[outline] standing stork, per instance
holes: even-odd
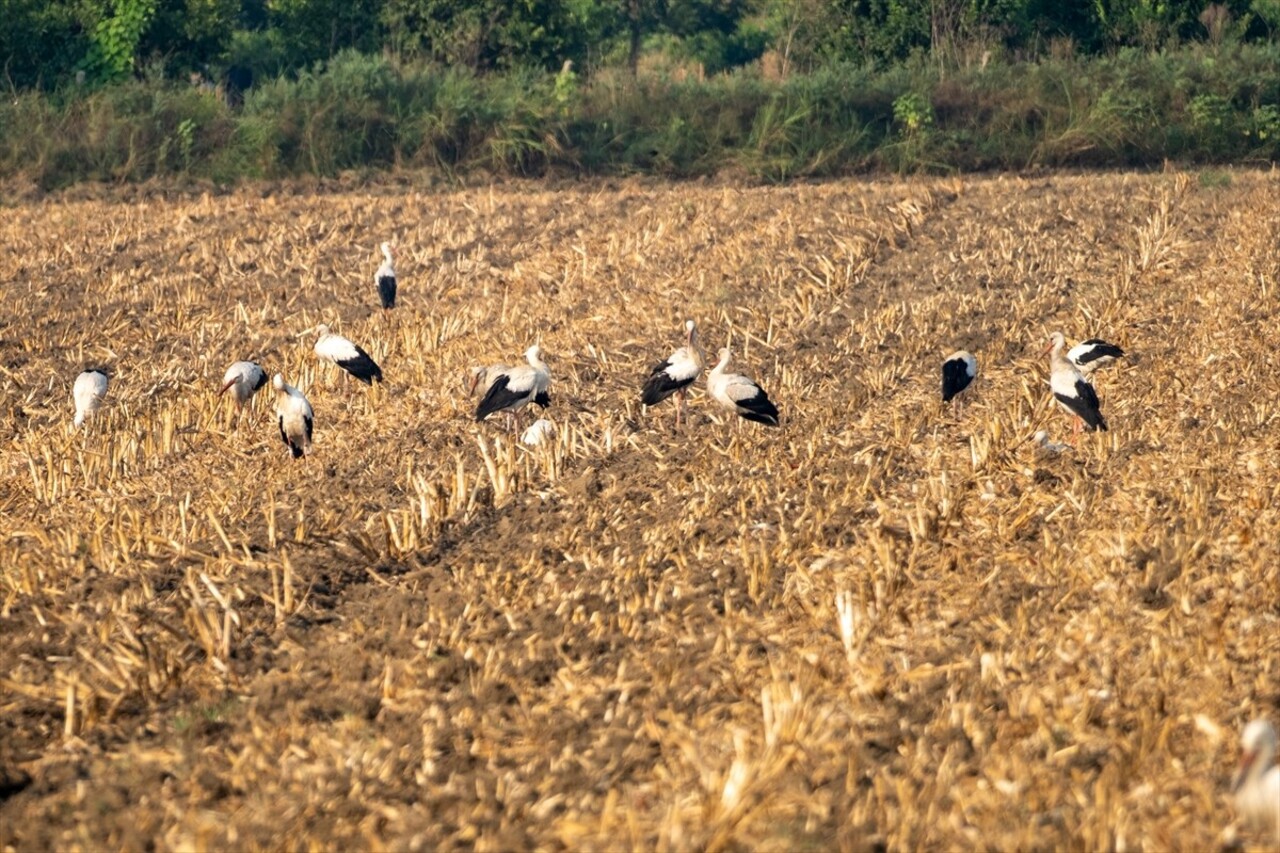
[[[1094,388],[1075,365],[1064,356],[1065,339],[1062,333],[1056,331],[1051,335],[1048,350],[1050,357],[1050,386],[1055,398],[1063,409],[1075,416],[1073,422],[1073,437],[1080,432],[1082,421],[1089,432],[1098,429],[1105,431],[1109,429],[1100,409],[1100,403]]]
[[[86,419],[100,408],[108,387],[109,377],[105,368],[88,368],[78,375],[73,386],[73,397],[75,406],[74,425],[78,429]]]
[[[1090,378],[1095,370],[1113,363],[1119,358],[1125,356],[1125,351],[1117,345],[1105,341],[1099,338],[1091,338],[1080,343],[1068,350],[1067,359],[1078,368],[1085,378]]]
[[[642,389],[641,402],[647,406],[654,406],[672,395],[677,394],[676,427],[680,426],[686,402],[687,390],[701,374],[705,367],[705,358],[699,345],[695,321],[687,319],[685,326],[687,335],[686,345],[677,349],[664,361],[654,366]]]
[[[725,370],[731,358],[731,351],[728,346],[719,350],[719,361],[707,377],[707,388],[710,396],[728,410],[734,412],[744,419],[770,426],[779,426],[778,411],[775,405],[770,401],[766,392],[755,382],[744,375],[728,373]]]
[[[964,350],[959,350],[949,355],[942,365],[941,374],[941,390],[943,404],[955,400],[953,404],[953,412],[958,408],[958,395],[970,386],[977,373],[977,360],[973,354]]]
[[[301,391],[285,383],[281,374],[277,373],[273,378],[272,383],[276,393],[276,408],[281,438],[295,459],[302,457],[311,451],[314,422],[314,413],[309,401]]]
[[[236,361],[229,368],[223,378],[223,384],[219,393],[219,397],[231,389],[237,412],[242,411],[244,407],[260,389],[267,384],[267,376],[265,372],[256,362],[248,361]]]
[[[508,368],[493,378],[478,406],[475,415],[476,421],[482,421],[490,414],[501,411],[515,414],[532,402],[545,408],[550,402],[548,394],[550,379],[549,369],[542,357],[541,348],[535,344],[528,349],[525,354],[528,364]]]
[[[333,363],[360,381],[371,386],[374,381],[381,381],[383,377],[381,368],[364,349],[342,336],[331,333],[327,325],[321,324],[315,328],[320,336],[313,349],[317,355]]]
[[[388,310],[392,309],[396,306],[397,284],[396,272],[394,267],[396,247],[391,242],[382,242],[380,248],[385,259],[375,274],[375,282],[382,308]]]
[[[1277,748],[1277,734],[1270,722],[1260,719],[1248,723],[1242,734],[1242,756],[1231,785],[1237,812],[1247,825],[1273,833],[1276,842],[1280,844],[1280,765],[1273,764]]]

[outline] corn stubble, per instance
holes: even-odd
[[[1229,189],[1202,189],[1182,175],[918,181],[753,189],[628,183],[550,192],[535,184],[428,195],[392,186],[318,196],[246,190],[218,197],[66,200],[18,208],[0,226],[0,275],[15,284],[4,331],[0,570],[0,772],[28,783],[0,805],[0,844],[188,847],[702,849],[1213,846],[1232,819],[1226,791],[1240,721],[1280,711],[1280,605],[1273,347],[1280,195],[1274,174],[1238,173]],[[667,410],[640,411],[638,387],[689,317],[766,387],[784,414],[781,431],[737,424],[695,389],[686,426],[673,434]],[[1117,339],[1133,356],[1096,380],[1112,430],[1055,453],[1028,439],[1041,427],[1060,440],[1071,426],[1049,398],[1043,340],[1053,330]],[[476,425],[456,380],[469,366],[509,358],[537,341],[549,355],[555,439],[527,449],[500,419]],[[307,393],[317,411],[314,455],[294,464],[280,443],[266,393],[238,418],[216,394],[223,369],[250,357]],[[323,321],[360,340],[387,373],[377,391],[327,379],[300,333]],[[936,401],[937,360],[959,346],[977,352],[982,371],[958,416]],[[114,369],[106,405],[81,431],[71,430],[70,382],[89,361]],[[382,238],[399,244],[400,305],[384,314],[368,281]]]

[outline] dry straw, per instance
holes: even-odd
[[[1230,837],[1234,731],[1255,715],[1280,720],[1280,649],[1274,329],[1280,194],[1273,174],[1242,173],[1211,189],[1181,175],[1014,178],[786,187],[587,185],[554,192],[532,185],[424,195],[410,186],[67,200],[14,209],[0,227],[0,275],[12,284],[0,368],[5,434],[0,551],[0,782],[8,783],[0,845],[32,847],[515,849],[1200,848]],[[712,350],[726,344],[785,413],[782,429],[739,428],[696,389],[684,427],[638,405],[640,383],[690,316]],[[500,418],[478,425],[456,377],[537,343],[551,353],[554,440],[527,448]],[[1096,379],[1111,429],[1059,452],[1029,439],[1040,428],[1059,441],[1070,425],[1049,399],[1043,343],[1054,329],[1119,341],[1132,356]],[[314,455],[294,463],[278,439],[267,393],[236,419],[217,385],[229,363],[251,357],[307,393],[317,413]],[[323,321],[362,343],[386,373],[378,389],[327,380],[302,332]],[[958,416],[935,399],[938,360],[959,346],[976,352],[983,369]],[[70,383],[86,363],[113,369],[106,405],[82,430],[70,430]],[[383,313],[370,281],[382,239],[398,243],[399,306]]]

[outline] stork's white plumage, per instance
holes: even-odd
[[[647,406],[654,406],[673,394],[677,394],[676,427],[680,425],[687,395],[687,390],[702,373],[705,367],[705,357],[698,343],[696,324],[692,319],[685,322],[686,334],[686,345],[677,349],[664,361],[654,366],[642,389],[641,402]]]
[[[1276,842],[1280,845],[1280,765],[1274,764],[1277,748],[1277,734],[1270,721],[1259,719],[1249,723],[1242,732],[1242,754],[1239,766],[1232,781],[1232,788],[1237,812],[1246,825],[1273,835]]]
[[[396,304],[397,288],[397,278],[394,264],[395,260],[395,246],[388,242],[383,242],[380,248],[385,259],[375,274],[375,283],[382,307],[388,310],[394,308]]]
[[[220,396],[230,390],[237,409],[242,409],[267,382],[267,376],[265,372],[257,363],[250,361],[235,361],[224,374]]]
[[[944,360],[941,371],[942,379],[941,383],[942,399],[944,403],[951,401],[968,388],[977,374],[977,361],[973,354],[964,350],[958,350]]]
[[[1070,349],[1067,353],[1067,359],[1073,363],[1085,377],[1089,378],[1095,370],[1113,363],[1125,354],[1124,350],[1117,345],[1109,343],[1099,338],[1091,338],[1080,343]]]
[[[463,378],[464,387],[468,396],[475,396],[478,392],[484,394],[499,377],[512,369],[510,365],[502,364],[493,364],[488,366],[473,366],[468,368]]]
[[[74,426],[78,428],[83,425],[86,419],[100,408],[108,388],[108,374],[104,368],[89,368],[78,375],[73,386],[73,396],[75,407]]]
[[[725,372],[731,357],[731,350],[726,347],[719,350],[719,362],[708,375],[707,388],[710,396],[727,409],[734,412],[744,419],[775,427],[779,425],[778,410],[768,397],[767,393],[754,381],[743,375]]]
[[[540,347],[534,344],[525,353],[528,364],[512,367],[494,377],[477,408],[475,416],[477,421],[482,421],[490,414],[501,411],[517,413],[532,401],[544,407],[550,403],[548,394],[550,379],[549,369],[543,359]]]
[[[383,377],[381,368],[365,350],[344,337],[330,332],[329,326],[321,324],[316,329],[320,336],[315,345],[314,350],[317,355],[333,363],[363,383],[370,385],[375,381],[381,381]]]
[[[299,390],[284,382],[282,375],[278,373],[273,378],[272,383],[276,393],[276,409],[281,437],[295,459],[310,453],[314,424],[314,415],[312,407],[305,395]]]
[[[553,439],[556,431],[553,423],[544,417],[535,421],[522,433],[521,442],[528,446],[539,446]]]
[[[1095,390],[1075,365],[1064,356],[1065,339],[1061,332],[1054,332],[1050,338],[1050,386],[1055,398],[1063,409],[1075,416],[1073,434],[1079,432],[1081,421],[1090,432],[1096,429],[1107,430],[1107,424],[1100,410],[1100,403]]]

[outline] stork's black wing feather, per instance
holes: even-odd
[[[377,278],[377,287],[382,307],[386,309],[394,308],[396,304],[397,286],[397,281],[395,276],[382,275]]]
[[[508,387],[510,376],[502,373],[491,385],[477,407],[475,417],[477,421],[481,421],[490,414],[507,409],[529,398],[529,390],[518,392],[511,391]]]
[[[336,362],[339,366],[360,381],[368,385],[372,385],[373,381],[382,381],[383,375],[380,367],[359,345],[355,346],[357,355],[353,358]]]
[[[969,373],[965,361],[957,358],[946,361],[942,366],[942,399],[944,403],[948,401],[968,387],[973,378]]]
[[[669,360],[656,365],[651,372],[642,389],[641,402],[647,406],[653,406],[680,390],[692,384],[697,375],[682,379],[678,379],[670,375],[666,370],[672,365]]]

